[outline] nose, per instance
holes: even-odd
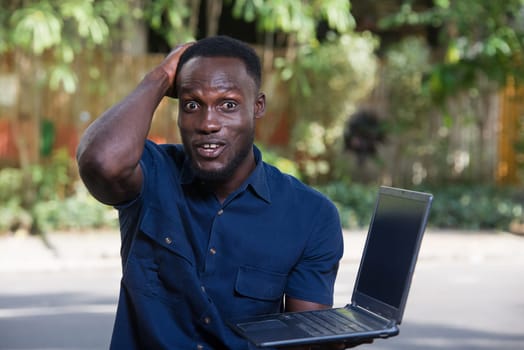
[[[217,115],[218,113],[212,109],[208,108],[209,109],[204,110],[201,117],[199,122],[198,129],[201,133],[207,134],[211,134],[217,132],[221,129],[220,117]]]

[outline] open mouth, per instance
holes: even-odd
[[[224,149],[224,145],[220,143],[204,143],[197,145],[196,150],[197,154],[202,157],[205,158],[215,158],[219,156],[223,150]]]

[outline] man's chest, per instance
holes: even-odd
[[[206,204],[189,202],[183,219],[188,227],[188,239],[192,241],[200,269],[205,273],[210,273],[219,269],[235,268],[239,266],[257,266],[262,264],[266,269],[287,273],[299,258],[305,244],[306,237],[305,233],[299,232],[294,220],[292,213],[277,212],[267,202],[244,200],[240,199],[224,204],[212,201]]]

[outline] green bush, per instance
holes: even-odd
[[[12,168],[6,168],[1,170],[0,171],[0,203],[3,203],[0,207],[0,231],[17,230],[19,227],[30,228],[33,222],[31,212],[23,207],[23,192],[24,194],[23,176],[20,169]]]
[[[416,190],[433,193],[434,197],[429,219],[429,226],[437,228],[448,228],[478,230],[491,229],[508,230],[512,222],[523,222],[524,216],[524,192],[520,189],[509,187],[500,187],[484,185],[445,185],[437,187],[412,188]],[[351,229],[368,227],[377,191],[377,186],[372,186],[339,182],[317,188],[332,199],[339,209],[343,227]]]
[[[335,182],[324,186],[318,187],[318,189],[332,200],[338,208],[342,224],[344,228],[352,229],[365,227],[369,224],[378,188],[365,185],[354,183],[349,184],[344,182]]]
[[[281,171],[288,174],[292,175],[300,179],[302,176],[296,164],[290,159],[283,156],[276,150],[270,148],[261,144],[257,144],[257,146],[260,150],[262,154],[263,160],[264,161],[276,167]]]
[[[0,232],[13,231],[20,229],[26,230],[32,233],[40,233],[51,230],[108,227],[115,227],[117,222],[114,210],[97,202],[77,180],[73,164],[66,150],[58,150],[49,157],[42,160],[41,164],[32,165],[26,168],[8,168],[0,169],[0,201],[2,205],[0,209]]]
[[[430,224],[443,228],[476,229],[496,229],[507,230],[513,221],[521,221],[523,217],[523,191],[516,188],[509,187],[452,185],[439,188],[428,188],[427,190],[434,193],[434,200],[430,220]]]
[[[51,200],[40,202],[35,204],[34,213],[34,218],[39,224],[43,231],[79,229],[95,229],[105,227],[110,227],[114,228],[118,227],[118,220],[116,211],[111,207],[102,204],[92,197],[81,183],[78,183],[74,194],[62,200]]]

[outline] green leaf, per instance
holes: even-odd
[[[59,44],[62,37],[61,32],[63,25],[62,21],[51,7],[47,3],[42,3],[15,11],[11,18],[11,22],[13,26],[13,31],[12,36],[14,44],[30,50],[34,53],[38,55],[42,54],[45,50]]]
[[[75,92],[77,87],[78,80],[76,75],[69,66],[65,65],[60,65],[52,68],[50,72],[49,82],[51,89],[58,90],[62,86],[65,92],[70,94]]]

